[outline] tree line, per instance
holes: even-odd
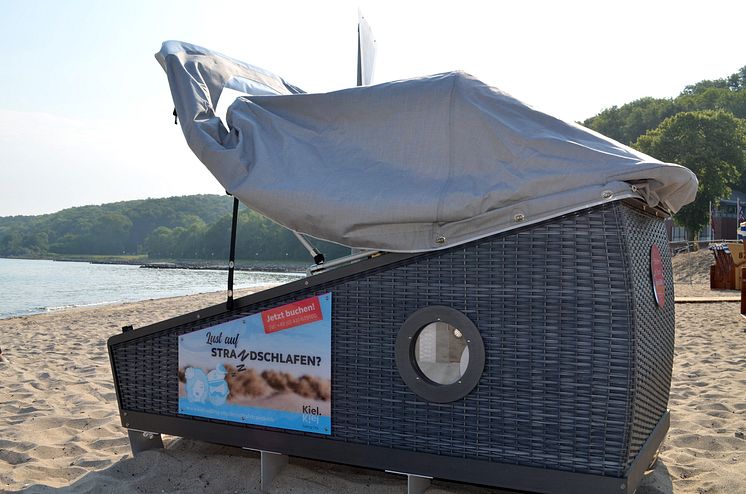
[[[224,260],[228,258],[231,225],[232,197],[216,195],[193,195],[160,199],[149,199],[70,208],[52,214],[29,216],[0,217],[0,256],[13,257],[47,257],[55,254],[70,255],[144,255],[159,259],[209,259]],[[241,259],[309,261],[309,255],[291,232],[260,215],[242,206],[239,213],[237,236],[237,257]],[[330,258],[349,253],[349,249],[323,242],[318,242],[320,249]]]
[[[227,259],[229,254],[229,244],[232,219],[231,215],[225,215],[214,223],[208,224],[196,217],[187,218],[183,224],[174,228],[162,226],[155,229],[147,236],[142,248],[150,257],[176,259]],[[239,213],[237,223],[236,246],[236,254],[239,259],[306,261],[311,261],[310,255],[290,230],[282,227],[263,216],[251,210],[243,208]],[[351,253],[349,248],[327,242],[310,240],[324,253],[327,259],[339,257]]]
[[[717,205],[719,201],[730,196],[732,189],[746,192],[746,65],[737,72],[727,77],[714,80],[704,80],[688,86],[676,98],[643,98],[619,107],[614,106],[585,121],[584,125],[663,161],[678,163],[692,170],[699,178],[699,187],[696,200],[682,209],[673,217],[676,222],[687,229],[693,238],[709,223],[710,205]]]

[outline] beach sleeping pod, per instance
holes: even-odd
[[[167,41],[157,57],[166,72],[186,142],[227,191],[253,209],[296,232],[355,248],[350,259],[313,266],[306,278],[112,337],[108,343],[122,421],[137,451],[153,443],[138,431],[170,434],[264,451],[268,468],[279,455],[293,455],[408,474],[411,489],[432,477],[540,493],[634,493],[668,429],[668,403],[674,342],[674,298],[670,256],[663,220],[694,198],[698,181],[687,168],[661,162],[581,127],[543,114],[461,72],[321,94],[306,94],[273,74],[193,45]],[[230,105],[224,123],[213,111],[224,87],[245,93]]]

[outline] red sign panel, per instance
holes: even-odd
[[[265,334],[267,334],[286,329],[322,320],[323,318],[318,297],[313,297],[301,301],[289,304],[262,312],[262,320]]]
[[[663,307],[665,303],[665,281],[664,277],[663,264],[659,249],[656,245],[652,245],[651,250],[651,273],[654,293],[656,301],[659,307]]]

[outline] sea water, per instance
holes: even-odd
[[[154,269],[143,269],[136,265],[93,264],[82,262],[59,262],[47,260],[0,259],[0,319],[33,314],[74,307],[102,305],[111,303],[126,302],[225,290],[227,286],[227,270]],[[277,273],[236,271],[234,277],[234,288],[246,288],[270,284],[285,283],[302,277],[302,273]]]

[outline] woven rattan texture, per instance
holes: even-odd
[[[635,359],[635,382],[633,398],[633,416],[630,441],[629,462],[633,460],[667,408],[671,379],[674,351],[675,310],[674,303],[674,287],[670,251],[662,222],[648,215],[630,208],[621,208],[622,217],[627,233],[625,237],[629,254],[631,279],[634,284],[633,296],[635,325],[634,339]],[[665,301],[663,307],[659,307],[655,299],[651,271],[651,247],[656,244],[663,260],[665,284]]]
[[[642,425],[632,424],[633,403],[634,387],[648,382],[635,377],[633,340],[641,337],[635,333],[632,288],[648,290],[649,285],[631,285],[629,254],[644,255],[628,249],[627,230],[648,219],[626,213],[622,203],[613,203],[572,214],[555,220],[416,258],[277,298],[261,304],[116,345],[112,350],[123,410],[177,416],[178,335],[326,291],[333,293],[332,440],[428,453],[622,477],[628,463],[630,431],[641,435],[652,428],[641,412]],[[486,354],[485,372],[476,388],[465,399],[445,404],[429,403],[417,397],[401,380],[394,361],[394,340],[403,321],[417,309],[435,304],[450,306],[470,316],[483,337]],[[667,350],[669,342],[651,341]]]

